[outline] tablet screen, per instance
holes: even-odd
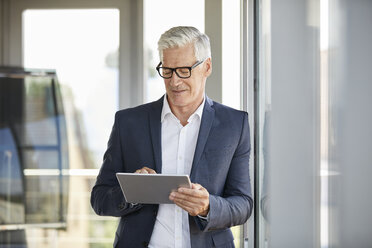
[[[120,185],[125,198],[127,202],[131,203],[154,204],[174,204],[169,198],[169,194],[173,191],[177,190],[180,187],[184,187],[191,188],[191,183],[188,175],[180,175],[158,174],[149,174],[127,173],[117,173],[116,175]]]

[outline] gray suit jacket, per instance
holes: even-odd
[[[191,181],[200,184],[207,189],[210,194],[210,202],[209,221],[207,222],[197,217],[189,217],[190,233],[192,247],[234,247],[232,234],[229,227],[245,223],[251,213],[253,205],[251,194],[249,171],[250,141],[248,118],[247,112],[235,110],[215,102],[206,97],[200,129],[190,176]],[[103,164],[91,194],[91,204],[96,214],[121,217],[113,247],[147,247],[151,237],[158,210],[158,205],[152,204],[142,204],[134,205],[126,203],[115,175],[116,172],[132,172],[144,166],[154,169],[157,173],[161,173],[162,164],[161,157],[161,114],[163,102],[163,97],[157,101],[132,108],[118,111],[115,116],[115,121],[105,154]]]

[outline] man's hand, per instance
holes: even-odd
[[[135,173],[142,174],[158,174],[152,169],[147,167],[143,167],[143,168],[136,170]]]
[[[180,187],[178,191],[172,192],[169,197],[174,203],[186,211],[192,216],[196,216],[198,215],[203,216],[207,216],[209,209],[209,192],[199,184],[192,183],[192,189]]]

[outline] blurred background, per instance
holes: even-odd
[[[159,62],[157,42],[161,34],[171,27],[181,25],[194,26],[211,37],[213,72],[207,83],[206,90],[209,97],[234,108],[249,111],[252,150],[250,165],[251,179],[256,209],[246,224],[232,228],[236,247],[246,248],[289,247],[372,247],[372,216],[369,212],[372,207],[369,190],[372,186],[372,130],[372,69],[372,1],[366,0],[107,0],[0,0],[0,248],[38,247],[112,247],[118,218],[97,216],[91,209],[89,199],[102,159],[117,110],[156,100],[164,94],[163,80],[157,75],[155,68]]]

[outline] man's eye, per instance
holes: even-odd
[[[170,75],[172,72],[172,70],[165,69],[164,71],[163,69],[163,75]]]
[[[178,69],[178,73],[183,74],[181,75],[186,75],[190,72],[188,71],[190,70],[186,69],[180,68],[182,69]]]

